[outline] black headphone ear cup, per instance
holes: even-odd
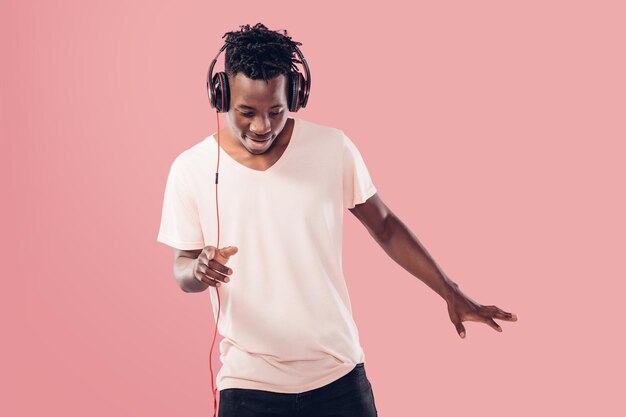
[[[302,74],[298,72],[298,73],[300,80],[301,91],[301,95],[299,98],[299,108],[303,108],[306,107],[308,100],[309,93],[308,88],[307,82],[305,78]]]
[[[220,109],[222,97],[221,88],[220,76],[217,72],[213,77],[211,84],[212,84],[211,104],[212,108],[213,106],[219,113]]]
[[[224,72],[219,72],[214,75],[213,80],[214,89],[215,93],[213,96],[212,106],[216,109],[217,112],[227,112],[229,108],[230,95],[230,91],[229,87],[227,74]]]
[[[299,96],[298,76],[299,72],[291,71],[289,74],[289,87],[288,104],[290,112],[297,112],[299,105],[298,94]]]
[[[226,72],[220,72],[219,74],[221,75],[222,79],[222,87],[223,101],[224,105],[222,107],[221,111],[223,112],[227,112],[229,111],[230,101],[230,89],[229,84],[228,77]]]
[[[212,79],[211,81],[207,75],[207,93],[209,100],[210,106],[213,107],[214,107],[214,101],[213,92],[214,86],[212,82]]]

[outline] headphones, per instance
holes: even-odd
[[[207,90],[211,107],[215,108],[218,113],[223,113],[228,112],[230,101],[230,92],[228,78],[226,72],[219,72],[213,75],[213,68],[221,52],[227,47],[228,43],[225,43],[211,63],[207,76]],[[297,45],[294,45],[296,51],[300,58],[306,73],[306,78],[298,71],[290,71],[288,75],[288,82],[289,88],[288,97],[288,106],[290,112],[296,112],[301,108],[306,107],[308,100],[310,90],[311,78],[308,65],[303,55]]]

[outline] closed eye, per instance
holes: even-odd
[[[249,118],[253,116],[255,114],[248,112],[246,113],[241,113],[244,117]],[[274,117],[279,115],[281,113],[279,112],[273,112],[269,114],[271,115],[270,116]]]

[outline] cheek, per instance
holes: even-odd
[[[237,135],[235,136],[240,136],[243,134],[244,126],[242,122],[237,116],[233,116],[229,114],[229,120],[232,131]]]
[[[286,113],[284,113],[282,117],[275,119],[275,123],[274,126],[279,127],[279,126],[284,128],[288,119],[288,114]]]

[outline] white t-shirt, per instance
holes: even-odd
[[[218,307],[217,290],[222,303],[217,332],[224,337],[219,346],[222,366],[216,378],[218,390],[229,388],[257,389],[285,393],[299,393],[329,384],[351,371],[357,363],[365,362],[342,268],[343,215],[345,210],[366,201],[376,190],[360,152],[343,131],[294,117],[295,124],[290,142],[280,159],[266,171],[255,170],[239,163],[221,149],[220,156],[218,194],[220,233],[220,247],[237,246],[239,251],[226,264],[234,270],[230,282],[208,289],[215,319]],[[172,163],[166,185],[158,241],[182,250],[200,249],[217,243],[217,226],[215,180],[218,144],[215,133],[181,153]]]

